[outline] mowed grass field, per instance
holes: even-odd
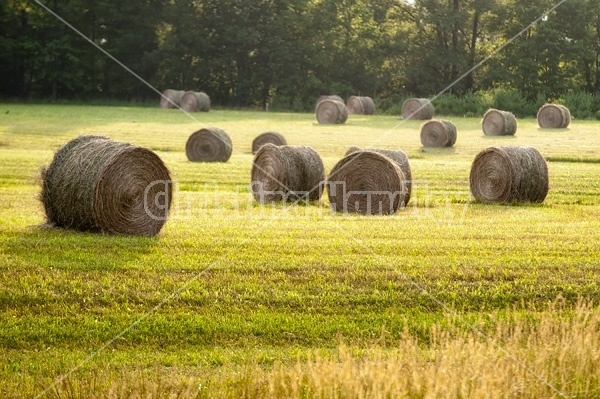
[[[355,398],[596,397],[600,395],[600,199],[600,122],[574,120],[569,129],[541,130],[534,119],[520,120],[516,137],[484,137],[478,118],[452,118],[458,129],[457,145],[450,149],[423,149],[419,140],[420,123],[389,116],[351,116],[345,125],[318,125],[312,114],[297,114],[215,110],[188,117],[179,111],[144,108],[0,104],[0,397],[103,398]],[[82,134],[102,134],[152,149],[166,162],[177,185],[171,217],[159,235],[152,238],[114,236],[38,228],[45,220],[39,195],[39,172],[63,143]],[[411,162],[414,194],[407,208],[389,217],[331,214],[326,196],[318,203],[296,206],[281,204],[262,206],[254,202],[249,192],[252,138],[265,131],[280,131],[291,145],[310,145],[320,153],[328,172],[351,145],[405,150]],[[549,160],[550,191],[543,205],[487,205],[473,202],[467,182],[472,160],[484,147],[532,144]],[[230,134],[235,149],[228,163],[188,163],[184,149],[188,136],[203,126],[218,126]]]

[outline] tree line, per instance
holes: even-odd
[[[546,13],[559,0],[417,0],[410,2],[399,0],[139,0],[118,1],[99,0],[44,0],[45,4],[91,40],[157,88],[189,89],[208,92],[214,104],[230,107],[263,107],[267,103],[277,109],[306,110],[320,94],[367,95],[386,105],[406,95],[431,96],[444,90],[457,96],[498,89],[513,90],[527,100],[557,98],[569,92],[600,94],[600,0],[568,0],[551,12]],[[6,0],[0,7],[0,97],[22,99],[87,100],[93,99],[146,101],[158,98],[157,94],[33,1]],[[495,55],[479,66],[481,62],[497,51]]]

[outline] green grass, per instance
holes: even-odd
[[[317,125],[313,115],[238,111],[215,111],[195,115],[197,122],[173,109],[0,104],[0,397],[33,397],[71,368],[85,362],[69,379],[74,385],[97,377],[101,389],[118,375],[133,377],[138,372],[150,379],[165,375],[211,382],[212,395],[239,397],[245,386],[244,371],[251,367],[267,370],[278,361],[288,365],[317,353],[336,353],[341,343],[361,351],[380,344],[383,330],[387,347],[400,345],[407,330],[427,346],[433,325],[445,325],[450,310],[471,320],[502,319],[505,309],[515,306],[527,317],[561,296],[570,305],[580,298],[599,299],[600,243],[600,135],[598,122],[576,121],[567,130],[540,130],[533,119],[520,120],[516,137],[483,137],[479,118],[454,119],[459,135],[455,149],[422,149],[419,138],[420,123],[387,116],[352,116],[344,126]],[[62,144],[80,134],[103,134],[153,149],[163,158],[178,183],[172,216],[157,238],[119,237],[37,228],[45,219],[38,199],[38,173]],[[308,206],[257,206],[248,192],[252,138],[265,131],[280,131],[292,145],[313,145],[329,170],[351,145],[403,149],[408,153],[415,181],[413,199],[407,208],[393,217],[331,215],[326,201]],[[491,145],[533,145],[549,158],[550,192],[543,205],[508,206],[475,204],[469,194],[468,177],[472,160],[479,151]],[[235,147],[231,160],[223,164],[196,164],[188,162],[183,149],[188,136],[203,126],[219,126],[230,134]],[[86,358],[144,315],[148,315],[87,362]],[[68,397],[67,388],[47,394]]]

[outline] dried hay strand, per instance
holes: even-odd
[[[568,127],[571,121],[571,116],[570,112],[568,108],[562,105],[556,104],[544,104],[538,111],[537,115],[537,119],[538,123],[541,128],[564,128]]]
[[[186,91],[182,91],[170,89],[166,89],[162,94],[160,101],[160,108],[167,109],[171,109],[179,106],[182,98]]]
[[[457,130],[455,125],[451,121],[445,120],[430,120],[422,125],[420,135],[421,142],[424,147],[451,147],[455,144],[457,137]]]
[[[171,204],[172,194],[172,183],[168,169],[157,155],[150,150],[127,143],[115,141],[103,136],[81,136],[68,142],[56,152],[52,161],[42,172],[42,187],[40,198],[45,210],[48,224],[56,227],[113,234],[153,236],[159,233],[167,218]]]
[[[356,152],[367,151],[378,153],[387,157],[393,161],[401,170],[403,173],[404,178],[403,183],[403,190],[404,196],[401,202],[400,206],[406,206],[410,200],[412,188],[412,173],[407,154],[401,149],[394,150],[371,148],[362,149],[356,146],[350,146],[345,155],[346,156]]]
[[[393,214],[401,207],[405,193],[405,177],[398,164],[383,154],[371,151],[356,151],[347,155],[338,162],[332,169],[326,183],[330,203],[333,211],[347,213],[359,213],[367,215],[378,215]]]
[[[490,203],[531,202],[536,203],[543,202],[549,190],[549,183],[547,163],[538,150],[532,147],[490,147],[480,152],[473,162],[470,174],[470,188],[474,197],[481,202]]]
[[[254,199],[260,203],[281,201],[286,202],[320,200],[323,190],[323,182],[325,178],[324,167],[321,157],[312,147],[298,146],[278,146],[268,143],[261,147],[255,156],[251,171],[251,189]]]
[[[189,161],[196,162],[227,162],[232,154],[232,142],[230,136],[222,129],[215,127],[207,127],[194,132],[188,139],[186,145],[186,154]]]
[[[410,98],[405,101],[402,106],[402,115],[404,119],[409,120],[423,120],[432,119],[435,111],[434,107],[430,100],[426,98]]]
[[[182,97],[180,103],[181,109],[187,112],[206,112],[210,111],[211,104],[210,98],[206,93],[202,92],[187,91]]]
[[[514,135],[517,130],[517,121],[515,116],[511,112],[494,109],[489,109],[484,115],[482,122],[482,129],[485,135],[499,136]]]
[[[285,137],[281,134],[277,132],[269,131],[270,132],[265,132],[259,135],[253,140],[252,145],[252,153],[255,154],[259,150],[261,146],[267,143],[271,143],[278,146],[283,145],[287,145],[287,141]]]
[[[349,114],[366,115],[373,115],[376,109],[375,104],[371,98],[366,96],[350,96],[346,104]]]
[[[348,117],[348,109],[344,103],[336,100],[326,99],[318,103],[315,114],[317,121],[321,124],[342,124],[346,122]]]

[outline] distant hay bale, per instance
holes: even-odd
[[[400,206],[405,206],[410,202],[412,187],[412,174],[410,165],[407,154],[402,149],[393,150],[373,148],[367,148],[363,149],[356,146],[350,146],[345,155],[346,156],[356,152],[367,151],[378,153],[387,157],[390,159],[402,170],[404,178],[403,185],[403,190],[404,196],[401,200]]]
[[[40,197],[43,204],[48,224],[56,227],[113,234],[153,236],[159,233],[167,218],[171,204],[172,194],[172,182],[168,169],[157,155],[148,149],[98,136],[81,136],[68,142],[58,150],[49,166],[42,170],[42,189]]]
[[[268,131],[270,132],[265,132],[259,135],[253,140],[252,145],[252,153],[255,154],[259,150],[262,145],[269,143],[276,145],[287,145],[287,141],[285,137],[280,133],[276,132]]]
[[[318,103],[315,114],[317,121],[321,124],[342,124],[346,122],[348,117],[348,109],[344,103],[336,100],[326,99]]]
[[[349,114],[366,115],[373,115],[376,108],[375,104],[371,98],[366,96],[350,96],[346,104]]]
[[[324,167],[321,157],[312,147],[298,146],[277,146],[268,142],[260,148],[255,156],[251,171],[251,189],[254,199],[260,203],[281,201],[286,202],[316,200],[320,199],[323,190],[324,172]]]
[[[405,177],[398,164],[383,154],[371,151],[358,151],[345,155],[332,169],[326,182],[328,197],[333,211],[347,213],[359,213],[367,215],[378,215],[393,214],[401,207],[405,193]]]
[[[541,128],[564,128],[568,127],[571,121],[571,116],[570,112],[568,108],[562,105],[556,104],[544,104],[539,110],[537,114],[537,119],[538,123]]]
[[[187,112],[206,112],[210,111],[211,104],[210,98],[206,93],[202,92],[187,91],[182,97],[180,104],[181,109]]]
[[[499,136],[514,135],[517,130],[517,121],[515,117],[511,112],[494,109],[489,109],[484,115],[482,122],[482,129],[485,135]]]
[[[160,107],[166,109],[171,109],[179,106],[182,98],[186,91],[178,90],[166,89],[162,94],[160,101]]]
[[[457,130],[455,125],[451,121],[445,120],[430,120],[422,125],[420,136],[421,142],[424,147],[451,147],[455,144],[457,137]]]
[[[230,136],[222,129],[215,127],[207,127],[194,132],[188,139],[186,145],[186,154],[189,161],[196,162],[227,162],[232,153],[232,142]]]
[[[549,189],[549,183],[547,163],[538,150],[532,147],[490,147],[480,152],[473,162],[470,174],[470,188],[473,195],[477,200],[487,203],[531,202],[540,203],[544,201]]]
[[[435,110],[433,105],[429,99],[425,98],[410,98],[405,101],[402,106],[402,115],[405,120],[425,120],[432,119],[434,115]]]

